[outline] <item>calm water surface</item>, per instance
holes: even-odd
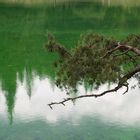
[[[51,64],[57,58],[57,54],[48,54],[45,50],[43,46],[47,39],[46,34],[50,32],[54,34],[57,40],[62,43],[68,48],[74,47],[81,33],[92,30],[97,33],[101,33],[107,36],[113,36],[117,39],[121,39],[131,33],[140,33],[140,1],[128,0],[119,1],[115,0],[112,2],[106,0],[100,1],[77,1],[73,2],[69,0],[51,1],[15,1],[10,0],[4,1],[0,0],[0,140],[54,140],[58,139],[63,140],[134,140],[140,140],[140,113],[139,108],[140,90],[137,88],[129,91],[125,96],[121,96],[124,89],[113,95],[108,95],[99,99],[84,99],[77,101],[74,106],[71,102],[66,104],[66,107],[61,106],[54,106],[53,111],[46,105],[53,101],[59,101],[68,96],[54,85],[55,71]],[[107,89],[107,85],[103,85],[99,91],[92,91],[97,93]],[[80,93],[78,94],[85,94],[86,92],[83,86],[79,87]],[[133,79],[131,79],[130,83],[138,83]]]

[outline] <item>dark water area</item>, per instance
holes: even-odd
[[[54,83],[55,75],[55,70],[52,64],[58,57],[56,54],[50,54],[46,52],[44,45],[47,40],[47,33],[53,33],[58,41],[69,49],[75,47],[80,35],[88,31],[92,31],[107,36],[112,36],[119,40],[125,37],[129,34],[140,34],[140,9],[139,2],[129,0],[124,5],[125,0],[109,3],[105,0],[104,2],[98,1],[78,1],[62,1],[53,3],[49,3],[41,1],[41,3],[34,1],[34,3],[21,1],[21,3],[8,1],[6,2],[0,1],[0,140],[53,140],[57,139],[64,140],[99,140],[103,139],[108,140],[139,140],[140,136],[139,132],[140,128],[140,113],[139,108],[140,90],[136,88],[137,89],[130,90],[128,94],[124,96],[121,95],[121,91],[114,95],[108,95],[99,99],[84,99],[77,101],[75,105],[71,103],[67,103],[66,107],[56,105],[52,111],[47,105],[47,104],[53,101],[58,101],[67,96],[65,92],[56,87]],[[79,94],[86,93],[85,89],[81,85]],[[107,88],[107,85],[103,85],[99,91],[91,91],[94,92],[98,92]],[[137,82],[133,79],[131,79],[132,84]]]

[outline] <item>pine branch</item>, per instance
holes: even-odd
[[[138,56],[140,56],[140,49],[137,48],[132,46],[126,45],[121,45],[119,41],[118,44],[115,48],[114,48],[108,51],[102,58],[104,58],[111,55],[113,53],[118,50],[120,50],[122,52],[123,50],[123,53],[119,54],[120,55],[126,54],[130,51],[134,53]],[[117,56],[116,54],[115,56]]]
[[[123,87],[126,87],[126,91],[122,94],[126,94],[127,93],[129,89],[128,85],[127,80],[134,76],[136,73],[140,72],[140,66],[139,64],[136,68],[126,74],[121,78],[120,79],[118,84],[115,88],[108,90],[105,91],[99,94],[82,95],[80,96],[69,98],[64,99],[63,101],[57,102],[53,102],[49,104],[48,104],[51,109],[53,109],[52,105],[53,106],[54,105],[61,104],[65,106],[65,103],[69,101],[73,101],[78,99],[90,97],[95,97],[95,98],[103,96],[109,93],[116,92]]]

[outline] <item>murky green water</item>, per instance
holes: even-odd
[[[63,99],[67,95],[54,85],[53,80],[55,77],[55,71],[51,64],[57,57],[57,55],[48,54],[45,50],[43,46],[46,41],[46,35],[49,31],[54,34],[59,42],[63,43],[68,48],[74,47],[81,33],[92,30],[97,33],[101,33],[108,36],[113,36],[118,39],[120,39],[131,33],[140,33],[140,2],[132,0],[115,1],[111,2],[106,0],[102,1],[69,1],[64,0],[56,1],[19,1],[1,1],[0,6],[0,140],[73,140],[140,140],[140,113],[139,108],[140,90],[136,88],[135,90],[130,90],[128,94],[122,97],[120,90],[118,94],[105,96],[100,99],[84,99],[77,101],[75,106],[71,103],[67,103],[66,107],[56,105],[52,111],[47,105],[47,104],[53,101],[57,101]],[[84,87],[80,87],[81,93],[85,93]],[[100,90],[107,88],[105,84]],[[133,83],[137,81],[132,80]]]

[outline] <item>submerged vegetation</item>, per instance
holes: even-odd
[[[60,59],[53,64],[57,67],[56,80],[56,85],[61,88],[65,88],[68,93],[75,92],[78,90],[77,86],[84,83],[85,84],[94,87],[92,88],[97,88],[101,85],[105,83],[115,83],[118,85],[114,88],[106,91],[100,94],[95,94],[80,96],[73,98],[69,98],[59,103],[63,103],[69,100],[74,100],[80,98],[92,96],[97,97],[102,96],[108,93],[116,91],[124,86],[126,87],[126,91],[124,93],[128,92],[129,86],[128,80],[135,75],[138,79],[139,77],[138,75],[140,71],[140,35],[135,35],[133,34],[128,36],[124,39],[119,42],[115,39],[96,34],[92,33],[88,33],[81,36],[80,40],[76,46],[76,47],[69,51],[67,51],[64,47],[57,43],[55,41],[54,37],[50,35],[48,37],[48,43],[45,47],[51,52],[57,51],[60,55]],[[53,103],[49,105],[56,104]]]

